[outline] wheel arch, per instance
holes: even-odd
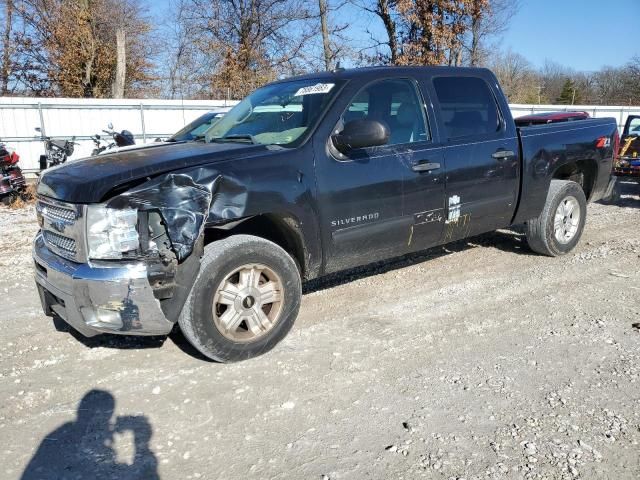
[[[311,257],[305,241],[301,222],[293,215],[287,212],[267,213],[246,217],[220,225],[206,226],[204,233],[204,245],[235,235],[240,234],[253,235],[274,242],[286,251],[293,257],[297,264],[303,279],[309,278],[312,274]]]
[[[566,163],[556,168],[552,175],[552,179],[563,180],[570,180],[579,184],[583,191],[588,202],[591,199],[598,176],[598,164],[596,160],[592,158],[587,158]]]

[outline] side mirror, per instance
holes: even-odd
[[[334,145],[338,151],[345,154],[354,149],[385,145],[389,142],[390,133],[388,127],[379,121],[373,120],[360,119],[347,122],[340,133],[336,134],[331,137]]]

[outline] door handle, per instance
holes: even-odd
[[[504,150],[500,149],[502,150],[498,150],[492,154],[493,159],[501,160],[515,156],[514,152],[510,150]]]
[[[426,161],[422,162],[418,162],[412,165],[412,170],[416,172],[428,172],[434,170],[440,169],[441,168],[441,164],[436,162],[431,162]]]

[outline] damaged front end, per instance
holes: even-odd
[[[34,242],[34,257],[38,290],[45,314],[59,316],[80,333],[88,337],[101,333],[113,333],[147,335],[162,335],[171,331],[173,323],[168,320],[155,296],[148,279],[148,271],[143,263],[132,263],[116,267],[97,267],[86,264],[77,264],[53,253],[46,244],[43,235],[39,232]]]
[[[99,204],[80,205],[67,203],[41,196],[36,206],[41,229],[34,242],[33,252],[38,289],[45,314],[59,316],[85,336],[107,333],[143,335],[160,335],[169,333],[176,322],[198,272],[203,246],[203,232],[212,202],[215,181],[208,184],[198,183],[189,175],[169,174],[140,185]]]

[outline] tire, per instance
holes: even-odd
[[[585,225],[587,209],[587,202],[582,188],[576,182],[561,180],[552,180],[550,186],[544,208],[539,217],[527,221],[527,240],[530,247],[534,252],[553,257],[563,255],[573,250],[579,241]],[[559,223],[559,229],[554,228],[557,215]],[[576,219],[576,210],[579,215]],[[570,211],[569,215],[565,214]]]
[[[178,320],[179,325],[185,337],[197,350],[210,359],[220,362],[233,362],[255,357],[269,351],[284,338],[292,327],[299,310],[302,295],[300,273],[293,258],[284,250],[273,242],[251,235],[236,235],[210,244],[205,247],[200,270]],[[262,304],[271,299],[275,301]]]

